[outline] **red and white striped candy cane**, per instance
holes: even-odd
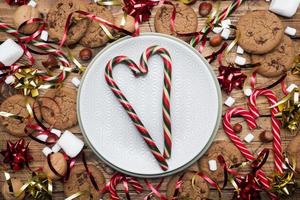
[[[273,146],[274,158],[275,168],[277,172],[282,173],[283,168],[282,170],[283,160],[282,151],[280,133],[281,122],[275,116],[279,111],[277,107],[273,107],[275,108],[271,108],[271,117],[272,133],[274,138],[273,142]],[[268,100],[271,106],[277,103],[277,99],[273,92],[270,90],[267,89],[263,90],[255,90],[249,98],[249,109],[254,118],[258,118],[259,116],[259,112],[256,106],[256,100],[258,96],[265,96]]]
[[[238,115],[244,117],[250,129],[254,129],[257,125],[256,124],[255,119],[251,114],[251,113],[243,108],[237,107],[234,108],[230,109],[225,113],[223,120],[223,127],[225,132],[231,140],[240,151],[245,158],[249,161],[251,161],[255,160],[254,156],[252,154],[247,148],[241,140],[236,134],[233,129],[230,123],[232,116],[236,116]],[[258,170],[257,173],[259,180],[264,187],[268,189],[270,188],[270,183],[265,174],[262,170]]]

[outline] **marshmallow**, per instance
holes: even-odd
[[[212,31],[217,34],[221,33],[223,29],[222,27],[214,27]]]
[[[290,93],[291,92],[296,88],[298,88],[298,86],[294,84],[290,84],[286,90]]]
[[[49,135],[44,134],[36,136],[36,138],[44,142],[46,142],[48,138],[48,136]]]
[[[287,169],[289,168],[283,163],[282,164],[282,168],[286,170]]]
[[[48,35],[49,35],[47,31],[43,30],[41,33],[40,38],[41,39],[45,41],[48,41]]]
[[[30,0],[30,1],[27,5],[31,6],[31,7],[35,8],[37,4],[34,0]]]
[[[291,17],[295,14],[300,3],[300,0],[272,0],[272,1],[269,7],[269,10],[277,14],[287,17]]]
[[[244,51],[239,45],[237,48],[237,52],[236,50],[237,54],[243,54],[244,52]]]
[[[229,96],[224,103],[226,106],[230,107],[235,103],[235,99]]]
[[[227,29],[229,29],[231,24],[231,20],[230,19],[226,19],[226,20],[221,21],[221,24],[222,28]]]
[[[0,62],[6,66],[9,66],[13,64],[23,56],[24,51],[21,47],[21,46],[16,43],[16,42],[11,39],[8,39],[0,45]]]
[[[45,156],[48,156],[51,152],[52,154],[52,150],[48,147],[45,147],[42,151]]]
[[[251,96],[252,92],[251,88],[245,88],[244,90],[244,94],[247,96]]]
[[[51,129],[51,133],[53,133],[59,137],[61,136],[61,131],[57,129],[53,128]]]
[[[296,29],[288,26],[287,28],[286,26],[285,32],[286,34],[291,36],[295,36],[297,31]]]
[[[59,152],[61,149],[61,147],[56,143],[52,148],[51,150],[55,153]]]
[[[209,160],[208,163],[210,171],[216,171],[217,169],[217,164],[216,160]]]
[[[246,63],[246,59],[240,56],[236,56],[235,63],[239,65],[245,65]]]
[[[10,84],[14,83],[15,79],[14,76],[10,75],[11,76],[7,76],[5,80],[5,83],[9,85]]]
[[[71,81],[75,87],[79,87],[80,83],[80,81],[77,77],[73,77]]]
[[[250,133],[246,135],[244,139],[247,143],[251,143],[254,138],[254,135]]]
[[[230,32],[230,29],[226,28],[224,29],[223,30],[221,34],[221,37],[225,39],[226,40],[229,38],[231,30]]]
[[[57,142],[57,143],[63,150],[66,154],[72,158],[76,157],[81,151],[82,150],[84,146],[84,142],[77,137],[72,133],[70,131],[66,130],[61,136]]]

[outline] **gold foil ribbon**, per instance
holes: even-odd
[[[104,6],[118,6],[122,5],[121,1],[119,0],[97,0],[97,2],[95,2],[99,5]]]

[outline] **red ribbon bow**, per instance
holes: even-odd
[[[29,1],[30,0],[6,0],[6,3],[10,5],[19,5],[19,6],[27,4]]]

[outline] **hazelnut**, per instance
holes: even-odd
[[[241,125],[238,123],[236,123],[233,127],[234,132],[237,133],[241,133],[242,131],[242,125]]]
[[[218,35],[215,35],[211,37],[209,42],[212,47],[214,47],[218,46],[222,43],[223,39],[220,34],[216,34]]]
[[[38,28],[39,26],[39,22],[34,22],[29,24],[23,25],[21,28],[20,26],[25,22],[32,18],[40,18],[40,14],[38,10],[38,9],[28,5],[23,5],[19,7],[18,7],[15,12],[14,15],[13,20],[14,18],[14,23],[19,32],[26,34],[31,34],[35,32]]]
[[[50,155],[50,161],[54,169],[62,176],[63,176],[66,174],[67,168],[67,162],[65,159],[63,154],[59,152]],[[53,180],[57,180],[61,178],[62,177],[57,176],[50,168],[47,159],[46,159],[44,163],[43,171],[47,176],[49,178]]]
[[[12,178],[11,180],[14,194],[9,191],[9,186],[6,181],[2,186],[2,194],[5,200],[20,200],[24,199],[25,195],[25,194],[23,191],[19,197],[15,197],[14,195],[18,192],[23,185],[23,184],[20,180],[16,178]]]
[[[55,56],[50,54],[47,59],[47,60],[42,62],[42,65],[47,68],[51,68],[56,67],[58,66],[58,62]]]
[[[273,134],[269,131],[265,131],[265,130],[261,132],[259,136],[259,139],[263,142],[267,143],[273,141]]]
[[[212,4],[207,2],[202,2],[199,6],[199,13],[202,17],[206,17],[211,11],[212,9]]]
[[[124,29],[129,32],[133,33],[135,30],[135,21],[134,17],[133,17],[129,15],[126,16],[125,20],[125,24],[121,24],[124,22],[122,20],[124,16],[124,14],[120,14],[115,17],[114,22],[117,27],[120,27]]]
[[[81,60],[86,61],[90,60],[92,58],[93,54],[92,50],[88,48],[86,48],[82,49],[79,53],[79,56]]]

